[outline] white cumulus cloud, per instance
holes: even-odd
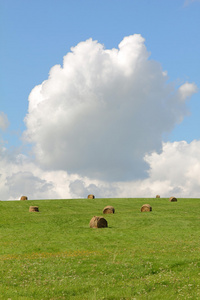
[[[150,177],[152,182],[165,182],[165,188],[168,193],[170,191],[176,193],[181,197],[200,197],[200,179],[198,175],[200,171],[200,141],[195,140],[190,143],[183,141],[171,143],[165,143],[163,146],[163,150],[161,154],[154,153],[151,155],[146,157],[146,161],[150,164],[151,168],[149,172]]]
[[[158,62],[151,60],[144,43],[144,38],[138,34],[124,38],[119,45],[118,49],[105,49],[103,45],[90,39],[80,43],[69,52],[63,59],[63,66],[57,65],[51,68],[48,79],[32,90],[29,97],[29,109],[25,120],[27,128],[24,136],[27,141],[33,144],[34,153],[38,163],[47,170],[62,170],[70,174],[79,174],[79,176],[106,181],[120,181],[143,178],[147,175],[148,165],[144,159],[145,155],[154,152],[160,152],[162,148],[162,134],[173,129],[174,125],[182,120],[187,113],[185,102],[196,90],[195,84],[186,83],[177,90],[172,83],[168,83],[168,78]]]

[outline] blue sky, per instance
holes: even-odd
[[[0,58],[0,110],[8,117],[9,127],[1,133],[4,141],[4,146],[8,149],[22,145],[21,136],[26,127],[24,123],[24,119],[28,111],[28,98],[32,89],[48,78],[49,71],[54,65],[63,63],[63,57],[76,45],[91,38],[104,45],[106,49],[118,48],[118,44],[126,37],[135,34],[140,34],[144,38],[147,51],[151,53],[150,58],[160,63],[163,70],[168,72],[169,81],[178,87],[185,82],[195,83],[199,90],[200,84],[200,17],[200,1],[184,0],[159,0],[142,0],[138,1],[132,0],[103,0],[99,1],[93,0],[58,0],[33,0],[0,0],[0,33],[1,37]],[[200,139],[200,120],[199,116],[200,106],[200,95],[198,90],[187,103],[190,112],[190,116],[185,116],[181,124],[174,125],[172,130],[162,134],[164,142],[186,141],[188,143]]]
[[[1,110],[7,114],[10,123],[8,139],[11,144],[17,143],[18,137],[13,136],[15,132],[21,132],[24,128],[23,120],[28,108],[28,96],[33,87],[47,78],[50,68],[56,64],[62,64],[63,56],[70,51],[71,47],[91,37],[111,49],[118,46],[123,37],[139,32],[145,39],[147,48],[151,53],[151,58],[159,61],[168,73],[171,80],[176,80],[180,82],[187,80],[194,82],[198,85],[200,81],[199,69],[200,65],[199,55],[200,51],[200,5],[199,1],[190,2],[184,6],[184,0],[156,1],[121,1],[117,0],[111,1],[41,1],[1,0],[1,54]],[[185,119],[167,138],[172,141],[185,139],[189,141],[200,138],[200,120],[199,116],[200,104],[199,95],[195,95],[189,104],[191,116]]]

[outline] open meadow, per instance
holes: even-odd
[[[169,202],[169,198],[135,198],[113,199],[82,199],[50,200],[0,201],[0,299],[20,300],[33,299],[69,299],[92,300],[111,299],[115,300],[122,299],[200,299],[200,199],[180,199],[176,202]],[[108,223],[108,228],[89,228],[89,222],[94,215],[99,216],[104,216]],[[103,208],[108,205],[112,205],[115,209],[115,213],[103,215]],[[141,206],[146,203],[152,206],[152,212],[140,212]],[[39,212],[29,212],[29,205],[39,206]]]

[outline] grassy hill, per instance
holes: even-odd
[[[138,299],[200,299],[200,199],[180,199],[176,202],[169,202],[169,199],[145,199],[140,198],[136,199],[87,199],[16,201],[0,201],[0,299],[88,299]],[[94,215],[102,216],[103,207],[111,204],[115,209],[115,215],[103,215],[108,223],[108,228],[89,229],[89,221]],[[140,212],[140,208],[145,202],[152,206],[152,212]],[[29,212],[29,205],[39,205],[39,212]]]

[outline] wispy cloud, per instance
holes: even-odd
[[[0,130],[4,130],[9,126],[9,122],[6,114],[5,113],[0,111]]]
[[[184,5],[184,7],[188,6],[195,2],[199,2],[200,4],[200,0],[185,0]]]

